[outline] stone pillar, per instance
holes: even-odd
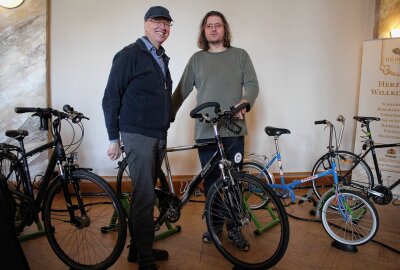
[[[31,114],[16,114],[13,108],[17,106],[34,107],[47,107],[48,102],[46,66],[47,44],[46,45],[47,23],[47,5],[46,0],[26,0],[21,6],[13,9],[7,9],[0,6],[0,142],[16,143],[15,139],[7,138],[4,134],[5,131],[11,129],[26,129],[30,133],[26,140],[26,148],[29,150],[39,144],[47,141],[47,132],[43,131],[39,131],[39,119],[36,117],[30,117]],[[47,158],[47,151],[40,155],[36,156],[31,171],[33,175],[42,171]]]

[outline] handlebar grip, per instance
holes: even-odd
[[[244,102],[246,103],[242,103],[236,107],[233,108],[232,111],[234,114],[240,111],[245,108],[246,108],[246,112],[249,112],[250,110],[250,103],[248,102]]]
[[[217,102],[207,102],[200,105],[193,109],[190,113],[191,118],[202,118],[202,115],[200,114],[198,114],[198,112],[206,108],[212,107],[216,108],[214,110],[216,113],[220,111],[220,104]]]
[[[316,125],[323,124],[327,124],[327,120],[318,120],[313,123]]]
[[[17,113],[21,113],[36,112],[40,109],[39,108],[29,107],[15,107],[15,112]]]

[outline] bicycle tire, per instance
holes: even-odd
[[[131,203],[132,185],[128,166],[126,158],[125,158],[119,162],[119,166],[117,175],[116,188],[117,197],[123,202],[125,212],[128,218],[129,214],[130,216],[130,211],[129,211]],[[161,226],[162,222],[160,219],[167,210],[165,207],[160,206],[159,199],[157,197],[154,210],[154,221],[155,225]],[[159,176],[156,183],[156,188],[160,189],[160,190],[165,192],[169,192],[168,184],[164,173],[160,170]]]
[[[25,175],[22,166],[18,161],[17,157],[13,153],[5,151],[0,152],[0,172],[6,177],[8,189],[12,192],[15,203],[16,209],[14,219],[14,223],[16,232],[18,233],[22,232],[25,226],[25,222],[29,219],[29,223],[33,222],[32,211],[27,210],[29,209],[25,207],[26,202],[21,197],[16,195],[17,193],[24,194],[23,181],[24,183]],[[30,215],[29,217],[26,215]]]
[[[265,166],[257,162],[251,161],[246,161],[246,159],[243,163],[242,171],[243,173],[252,175],[258,178],[263,182],[267,184],[273,184],[275,180],[271,178],[271,175],[268,170],[264,170]]]
[[[283,256],[287,248],[289,239],[289,227],[288,218],[281,201],[277,196],[274,191],[254,176],[241,173],[236,173],[232,172],[232,176],[236,181],[236,191],[229,188],[230,192],[226,192],[225,185],[222,179],[217,180],[210,188],[206,201],[205,210],[205,214],[208,230],[215,246],[223,256],[237,267],[241,269],[266,269],[278,263]],[[250,246],[249,252],[239,250],[230,240],[228,230],[231,231],[233,227],[239,230]],[[263,208],[257,209],[251,209],[250,206],[254,200],[269,201]],[[228,206],[229,202],[233,203],[234,207]],[[239,222],[234,222],[235,216]],[[221,219],[225,220],[221,223]],[[241,226],[237,226],[240,222]]]
[[[119,257],[124,248],[127,230],[126,219],[121,205],[114,192],[107,182],[99,176],[84,170],[77,170],[72,172],[72,180],[67,183],[70,194],[75,215],[84,225],[72,224],[64,197],[62,180],[60,176],[53,181],[46,194],[43,205],[43,216],[45,229],[48,240],[53,250],[60,259],[71,268],[76,269],[106,269],[112,265]],[[79,194],[86,211],[86,216],[83,217],[77,201],[77,194]],[[80,192],[76,193],[73,187],[74,183],[79,183]]]
[[[357,155],[351,152],[345,151],[337,151],[335,154],[335,159],[336,163],[339,182],[343,182],[345,179],[346,184],[354,187],[361,190],[366,190],[374,188],[374,178],[371,170],[368,164],[362,159]],[[329,189],[333,186],[333,179],[331,174],[327,176],[312,180],[312,184],[314,192],[319,199],[320,197]],[[319,173],[331,168],[330,159],[329,161],[330,154],[328,153],[318,159],[318,160],[314,165],[312,171],[312,175]],[[357,164],[350,172],[349,170],[356,164]]]
[[[274,182],[269,172],[264,170],[264,166],[259,163],[252,161],[244,161],[242,171],[240,172],[247,174],[252,175],[256,177],[266,184],[266,185],[271,184]],[[262,207],[266,204],[266,201],[261,201],[255,205],[251,205],[251,209],[258,209]]]
[[[321,220],[324,228],[328,235],[338,242],[343,244],[356,246],[364,244],[371,240],[374,237],[378,230],[379,224],[379,218],[376,210],[372,203],[361,193],[354,191],[346,190],[339,193],[337,198],[335,193],[328,197],[322,206],[321,211]],[[343,200],[345,207],[339,207],[338,200]],[[343,217],[344,214],[346,218]]]

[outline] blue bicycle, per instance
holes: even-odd
[[[243,172],[254,175],[261,179],[277,193],[280,198],[284,199],[289,198],[293,204],[296,200],[296,196],[293,189],[301,185],[327,176],[333,179],[333,187],[323,195],[317,205],[317,216],[320,216],[324,228],[329,235],[336,241],[341,244],[355,246],[365,244],[375,236],[379,226],[379,218],[376,210],[372,203],[361,193],[347,186],[342,186],[339,183],[335,160],[335,152],[332,146],[333,137],[335,133],[335,126],[327,120],[314,121],[316,125],[323,124],[330,128],[329,149],[331,166],[325,170],[316,174],[303,179],[295,180],[286,184],[283,170],[281,154],[279,148],[279,137],[284,134],[290,134],[290,130],[286,129],[267,126],[265,129],[266,134],[274,138],[276,152],[266,164],[262,164],[256,160],[248,160],[243,163]],[[280,181],[275,181],[273,175],[269,170],[276,161],[278,162]],[[253,208],[257,208],[263,205],[252,205]]]

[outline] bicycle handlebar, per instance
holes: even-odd
[[[246,108],[246,112],[250,111],[250,103],[247,102],[239,104],[238,106],[232,106],[231,105],[230,110],[227,110],[221,111],[219,102],[207,102],[200,105],[195,108],[190,112],[190,116],[193,118],[197,118],[201,119],[206,120],[205,118],[209,115],[198,113],[202,110],[206,108],[214,107],[214,112],[218,115],[213,119],[216,120],[223,118],[225,119],[231,117],[243,109]]]
[[[208,123],[215,123],[223,119],[227,120],[232,120],[234,115],[245,108],[247,113],[250,109],[250,105],[248,102],[242,103],[237,106],[231,106],[229,110],[221,110],[219,102],[207,102],[200,105],[195,108],[189,113],[192,118],[197,118],[201,121],[204,121]],[[240,133],[242,129],[239,125],[231,121],[225,124],[225,127],[236,134]],[[198,113],[202,110],[206,108],[211,108],[209,107],[214,107],[214,111],[216,116],[211,119],[207,113]]]
[[[220,104],[217,102],[207,102],[200,105],[195,108],[190,112],[190,116],[193,118],[203,118],[203,114],[199,114],[198,112],[206,108],[213,107],[214,107],[214,112],[216,113],[220,112]]]
[[[329,126],[330,130],[330,136],[328,149],[332,149],[332,138],[333,134],[335,136],[336,140],[336,149],[337,151],[340,147],[344,130],[345,123],[345,119],[342,115],[338,115],[338,116],[336,119],[337,121],[341,123],[341,129],[340,131],[339,138],[336,137],[336,133],[334,134],[335,126],[329,121],[325,119],[323,120],[318,120],[313,123],[316,125],[318,125],[323,124]]]
[[[48,130],[48,119],[52,117],[50,116],[55,116],[60,118],[63,119],[67,118],[72,120],[73,123],[76,123],[81,122],[82,119],[86,119],[89,120],[89,118],[85,117],[82,113],[75,111],[72,107],[67,104],[63,106],[63,108],[64,112],[62,112],[55,110],[51,108],[29,107],[15,107],[15,112],[18,113],[27,113],[31,112],[35,113],[31,116],[36,116],[40,117],[40,130]]]

